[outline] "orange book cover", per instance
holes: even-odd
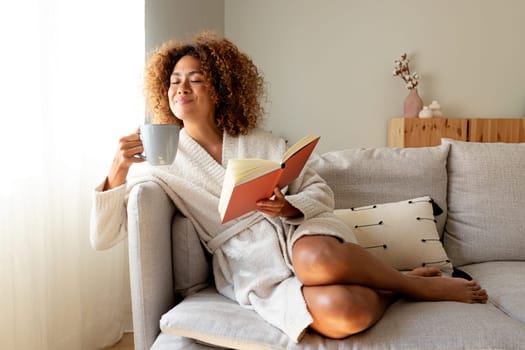
[[[276,186],[283,188],[289,184],[298,177],[318,142],[320,137],[313,135],[307,135],[297,142],[284,153],[281,162],[259,159],[233,159],[229,161],[227,167],[219,204],[219,210],[221,217],[221,222],[224,223],[252,211],[257,209],[256,203],[260,200],[269,198],[273,195],[273,191]]]

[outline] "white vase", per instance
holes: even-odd
[[[432,118],[433,116],[433,112],[428,106],[424,106],[422,110],[419,113],[419,118]]]
[[[432,111],[433,117],[442,117],[443,115],[440,104],[439,105],[438,101],[434,100],[429,106],[429,109]]]

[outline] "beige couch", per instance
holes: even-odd
[[[525,144],[473,143],[444,140],[438,147],[402,149],[381,148],[341,150],[313,156],[309,165],[317,170],[334,190],[337,208],[349,208],[401,201],[427,195],[445,211],[436,217],[436,227],[451,263],[476,279],[488,290],[490,298],[487,304],[468,304],[452,302],[418,302],[402,299],[394,303],[376,325],[363,333],[341,340],[327,339],[313,333],[307,333],[300,344],[293,343],[281,332],[264,321],[256,314],[219,295],[209,282],[208,261],[189,221],[181,216],[161,188],[154,183],[144,183],[133,188],[128,204],[130,257],[135,349],[209,349],[214,347],[242,349],[525,349]]]

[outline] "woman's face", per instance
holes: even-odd
[[[168,95],[170,108],[176,117],[186,122],[209,122],[213,123],[215,109],[204,79],[204,74],[201,68],[199,60],[191,56],[183,56],[176,64],[170,78],[170,86],[168,90]]]

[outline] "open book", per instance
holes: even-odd
[[[232,159],[228,161],[227,167],[219,204],[219,209],[222,223],[236,218],[246,213],[257,209],[256,202],[262,199],[266,199],[272,196],[275,187],[283,188],[289,184],[298,177],[316,145],[319,141],[319,137],[314,135],[306,135],[287,150],[283,155],[280,162],[261,159]]]

